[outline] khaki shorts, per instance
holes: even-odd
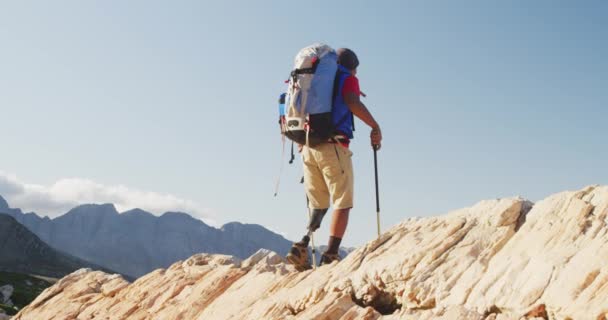
[[[302,155],[304,166],[304,183],[309,202],[310,209],[325,209],[329,208],[331,197],[333,209],[345,209],[353,207],[353,201],[354,181],[352,161],[351,157],[353,153],[347,148],[339,144],[325,143],[313,148],[304,146],[302,151]]]

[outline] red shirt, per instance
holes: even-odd
[[[355,95],[360,95],[360,91],[359,82],[357,77],[353,75],[350,75],[345,79],[342,91],[342,95],[345,96],[347,92],[348,93],[351,92],[357,94]]]

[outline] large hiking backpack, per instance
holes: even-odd
[[[281,130],[286,137],[302,145],[315,146],[329,140],[332,136],[334,128],[332,117],[332,108],[334,96],[334,83],[338,68],[336,52],[326,44],[314,44],[299,51],[295,58],[295,65],[288,82],[288,89],[285,96],[285,104],[284,115],[281,119]]]

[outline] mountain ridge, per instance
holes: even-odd
[[[132,277],[138,277],[157,268],[167,267],[176,261],[184,259],[196,253],[225,253],[245,258],[261,248],[265,248],[286,254],[291,245],[291,241],[276,233],[260,225],[237,222],[229,222],[218,228],[208,225],[203,221],[183,212],[168,211],[158,216],[139,208],[128,210],[121,213],[111,203],[78,205],[64,214],[54,218],[42,217],[34,213],[25,213],[19,208],[10,208],[6,200],[0,196],[0,211],[5,211],[51,246],[65,252]]]
[[[11,216],[6,214],[0,213],[0,255],[0,270],[10,272],[34,274],[51,277],[61,277],[78,269],[85,267],[100,269],[100,267],[88,262],[66,254],[51,247]]]

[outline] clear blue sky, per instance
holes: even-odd
[[[309,1],[299,4],[292,1],[214,1],[15,1],[0,3],[0,169],[28,182],[47,186],[64,177],[86,178],[105,185],[124,185],[134,189],[166,193],[194,201],[212,210],[220,223],[235,220],[265,225],[294,239],[300,237],[305,223],[305,200],[299,180],[301,163],[285,168],[279,198],[273,198],[273,182],[278,172],[281,147],[276,118],[276,99],[291,68],[294,55],[302,47],[319,40],[335,47],[347,46],[358,53],[361,63],[358,76],[368,98],[364,101],[383,127],[384,146],[379,155],[383,227],[388,227],[408,217],[439,214],[489,198],[521,195],[534,201],[558,191],[608,183],[608,89],[608,2],[604,1],[458,1],[431,2]],[[368,140],[369,130],[359,121],[353,146],[356,181],[356,201],[345,245],[359,245],[376,236],[372,153]],[[326,231],[319,233],[325,242]]]

